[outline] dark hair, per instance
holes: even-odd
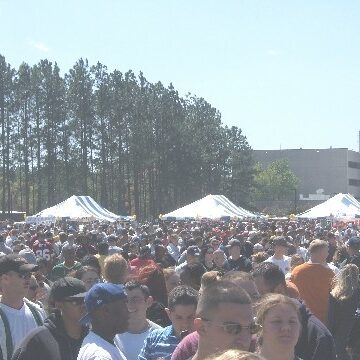
[[[150,292],[148,287],[146,285],[142,284],[137,281],[135,281],[131,280],[133,281],[128,281],[125,285],[125,289],[129,291],[137,289],[140,289],[143,294],[145,298],[148,298],[150,296]]]
[[[197,290],[199,290],[201,285],[201,280],[202,276],[206,271],[204,267],[201,263],[197,263],[190,266],[189,265],[185,266],[183,271],[180,273],[180,277],[181,281],[184,285],[188,285]]]
[[[96,272],[99,277],[100,277],[100,275],[97,268],[94,267],[89,265],[84,265],[86,266],[82,266],[76,270],[72,271],[69,275],[69,276],[82,280],[83,275],[88,271],[92,271]]]
[[[198,301],[198,293],[196,290],[189,286],[183,285],[181,285],[174,288],[174,289],[170,291],[168,301],[168,307],[171,311],[177,305],[194,305],[196,308]]]
[[[101,267],[98,258],[94,255],[85,255],[81,261],[81,265],[83,266],[87,266],[86,265],[96,268],[98,272],[101,276]]]
[[[258,265],[256,269],[252,272],[252,274],[254,278],[258,277],[262,277],[264,281],[268,286],[271,289],[275,289],[278,285],[282,284],[286,284],[285,275],[280,268],[276,265],[272,263],[268,262],[263,262]]]
[[[101,255],[108,255],[109,245],[107,242],[101,242],[97,245],[98,253]]]

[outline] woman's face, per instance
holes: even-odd
[[[263,326],[263,346],[268,346],[275,347],[278,349],[285,349],[294,348],[298,340],[300,332],[300,322],[296,310],[291,305],[285,304],[278,304],[270,309],[265,316]]]
[[[218,251],[213,254],[213,262],[214,262],[216,266],[220,267],[224,264],[225,260],[225,256],[223,252]]]

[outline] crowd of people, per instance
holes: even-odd
[[[13,360],[41,359],[65,360],[116,359],[139,360],[218,360],[224,359],[311,360],[360,359],[360,290],[359,277],[360,255],[360,228],[350,222],[337,229],[329,220],[259,219],[244,221],[240,220],[218,221],[203,220],[174,221],[140,224],[119,222],[111,223],[92,222],[87,224],[63,223],[56,225],[38,225],[2,223],[0,237],[0,359]]]

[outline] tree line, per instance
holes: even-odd
[[[223,126],[219,111],[203,98],[190,94],[181,97],[172,84],[166,87],[160,82],[150,83],[141,72],[137,77],[132,70],[123,73],[118,70],[110,71],[101,63],[90,66],[87,60],[79,59],[69,71],[62,75],[58,64],[45,59],[32,66],[24,62],[16,69],[6,62],[5,57],[0,55],[0,203],[3,211],[22,210],[31,215],[72,195],[90,195],[102,205],[118,214],[136,214],[139,219],[150,219],[209,194],[223,194],[239,205],[245,206],[249,204],[255,169],[252,157],[252,150],[240,128]]]

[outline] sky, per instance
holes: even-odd
[[[221,112],[223,125],[240,127],[253,149],[325,148],[338,147],[359,151],[360,111],[360,5],[359,0],[278,0],[102,0],[0,0],[0,52],[13,67],[17,67],[24,61],[32,65],[45,58],[58,63],[63,73],[67,72],[79,58],[87,58],[92,66],[99,61],[111,71],[115,69],[125,72],[131,68],[137,75],[141,70],[150,82],[160,81],[165,85],[172,83],[182,96],[191,93],[203,98]]]

